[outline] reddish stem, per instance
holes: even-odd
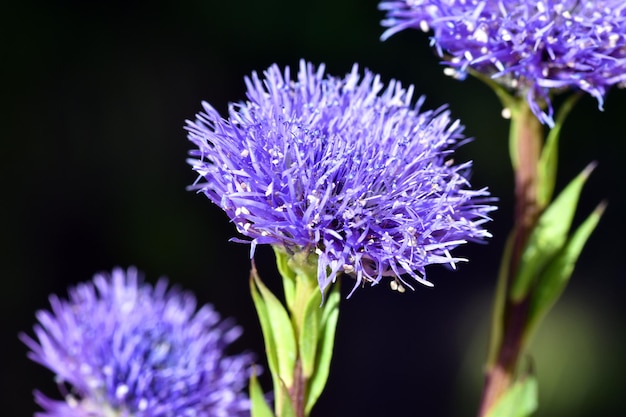
[[[515,179],[515,204],[513,238],[513,245],[509,264],[506,269],[506,282],[507,294],[518,271],[522,255],[530,234],[535,226],[541,211],[537,197],[538,165],[542,143],[542,125],[524,102],[513,115],[510,135]],[[528,308],[528,301],[515,302],[506,296],[502,318],[494,318],[500,322],[502,338],[497,348],[497,354],[490,358],[492,362],[487,365],[484,388],[478,415],[484,417],[513,383],[514,375],[520,356],[524,350],[524,333],[527,320]]]
[[[290,398],[295,412],[297,417],[306,417],[305,410],[305,401],[306,379],[302,373],[302,369],[301,360],[297,359],[295,368],[294,373],[294,382],[293,386],[289,389]]]

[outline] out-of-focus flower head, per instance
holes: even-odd
[[[50,297],[51,311],[38,311],[38,324],[34,327],[35,339],[21,333],[21,338],[30,349],[29,357],[53,371],[64,397],[63,401],[54,400],[37,391],[34,397],[46,412],[36,414],[42,417],[155,417],[186,416],[209,417],[250,416],[250,402],[244,391],[250,374],[252,359],[250,354],[226,356],[225,349],[240,335],[241,330],[228,320],[222,321],[218,313],[208,304],[196,311],[196,299],[192,294],[169,288],[166,280],[162,279],[153,287],[143,283],[136,269],[130,268],[126,271],[115,268],[111,274],[96,274],[92,282],[80,284],[70,289],[68,301],[54,295]]]
[[[366,71],[361,78],[357,65],[343,78],[325,76],[323,64],[317,68],[302,60],[296,78],[292,81],[289,66],[282,71],[276,64],[265,71],[263,80],[256,72],[246,79],[248,101],[230,105],[228,119],[223,119],[208,102],[195,121],[187,121],[188,137],[195,145],[189,162],[200,177],[192,188],[201,192],[225,211],[240,232],[252,240],[252,255],[256,244],[276,244],[290,252],[306,251],[318,255],[318,281],[322,292],[340,271],[356,277],[355,289],[362,282],[378,283],[384,275],[392,277],[392,287],[401,288],[400,275],[407,274],[426,285],[425,266],[429,264],[454,264],[461,259],[450,256],[450,250],[468,241],[480,241],[491,235],[482,228],[491,210],[489,194],[485,189],[471,190],[466,176],[471,163],[455,165],[452,160],[453,148],[465,139],[460,124],[451,120],[448,110],[421,111],[422,99],[412,105],[413,86],[406,89],[393,80],[385,87],[379,76]]]
[[[407,0],[380,2],[379,9],[387,11],[382,25],[389,28],[382,35],[383,40],[400,31],[409,28],[433,32],[431,43],[455,76],[463,78],[469,69],[485,74],[526,96],[534,113],[544,124],[553,125],[553,111],[550,97],[551,92],[567,89],[578,89],[588,93],[597,99],[601,109],[608,88],[616,84],[621,85],[626,79],[626,3],[622,0],[493,0]]]

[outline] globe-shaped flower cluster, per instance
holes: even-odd
[[[385,39],[402,30],[410,28],[432,31],[431,43],[447,65],[461,78],[471,69],[489,76],[526,97],[533,111],[542,122],[553,125],[551,94],[556,91],[572,89],[585,91],[597,99],[601,108],[608,88],[614,85],[622,85],[626,77],[626,3],[622,0],[492,0],[406,0],[380,2],[379,8],[386,11],[386,17],[382,23],[387,29],[381,37]]]
[[[451,121],[448,110],[421,111],[422,100],[412,105],[413,86],[406,89],[393,80],[386,87],[377,76],[367,70],[361,78],[357,65],[343,78],[326,76],[323,64],[317,68],[302,60],[296,77],[292,81],[289,67],[282,70],[275,64],[265,71],[263,80],[256,72],[246,79],[248,101],[230,105],[228,118],[224,120],[208,102],[195,121],[188,121],[189,138],[196,147],[191,152],[190,164],[200,177],[193,187],[223,209],[241,233],[251,239],[253,255],[255,244],[274,244],[290,252],[307,252],[317,257],[319,286],[323,290],[341,271],[356,278],[355,288],[362,282],[378,283],[383,276],[391,276],[395,286],[405,273],[427,286],[425,266],[431,264],[454,264],[461,259],[451,256],[450,250],[468,241],[480,241],[491,235],[481,227],[488,219],[490,195],[485,189],[471,190],[466,175],[471,163],[455,165],[452,160],[453,148],[464,140],[460,123]]]
[[[241,330],[230,321],[222,321],[218,313],[208,304],[196,311],[196,300],[192,294],[169,288],[164,278],[154,286],[142,283],[136,268],[126,270],[116,269],[110,274],[97,274],[92,281],[69,289],[69,300],[63,300],[54,295],[50,297],[51,311],[38,311],[34,339],[24,334],[20,337],[30,349],[29,357],[53,371],[64,397],[63,401],[54,400],[37,391],[34,396],[46,412],[36,414],[42,417],[211,417],[250,416],[249,400],[244,392],[253,360],[250,354],[227,356],[225,350],[240,335]]]

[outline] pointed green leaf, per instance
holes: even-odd
[[[289,391],[283,381],[281,381],[280,387],[281,393],[280,391],[280,396],[283,400],[276,403],[276,406],[281,408],[277,412],[277,417],[296,417],[296,413],[293,407]]]
[[[322,308],[322,316],[320,326],[320,336],[317,349],[318,350],[315,371],[308,383],[308,389],[306,401],[305,412],[307,416],[321,394],[327,382],[330,370],[330,364],[332,357],[334,345],[336,328],[339,314],[339,307],[340,297],[339,282],[333,284],[326,300]]]
[[[510,233],[505,244],[503,255],[500,261],[500,265],[498,275],[498,279],[495,294],[491,322],[488,357],[487,360],[487,367],[495,363],[501,347],[504,330],[504,314],[507,297],[507,289],[508,285],[509,269],[514,241],[514,234]]]
[[[321,329],[320,323],[322,315],[322,308],[320,305],[322,299],[321,292],[316,286],[306,305],[302,325],[300,329],[299,350],[303,374],[305,378],[309,379],[314,372],[318,341],[320,336],[319,333]]]
[[[510,296],[513,301],[518,302],[524,298],[540,273],[565,244],[583,186],[596,164],[590,164],[576,177],[568,185],[547,208],[541,216],[530,237],[522,256],[518,272],[512,285]]]
[[[257,306],[257,312],[259,316],[264,315],[265,326],[261,320],[263,332],[266,339],[266,350],[268,358],[273,357],[275,361],[274,367],[270,363],[270,369],[272,373],[273,377],[278,376],[290,387],[293,383],[293,378],[297,353],[295,337],[291,321],[287,312],[281,303],[262,282],[258,276],[255,269],[252,275],[254,282],[260,293],[260,297],[255,298],[262,298],[264,308],[260,309]],[[255,299],[255,305],[258,303]],[[268,328],[266,332],[264,327]]]
[[[250,277],[250,288],[253,300],[261,326],[262,331],[264,338],[267,361],[272,375],[274,385],[274,389],[276,389],[278,385],[278,359],[276,355],[276,349],[274,336],[272,332],[272,328],[268,313],[266,304],[257,289],[255,282],[258,278],[257,272],[255,267],[253,264]]]
[[[601,203],[576,230],[559,253],[549,264],[542,274],[532,298],[530,309],[530,319],[529,328],[534,328],[545,315],[558,299],[564,290],[573,272],[576,263],[588,239],[597,226],[606,207],[606,203]]]
[[[295,293],[296,273],[289,265],[289,255],[280,247],[272,245],[276,259],[277,268],[282,278],[284,294],[287,306],[292,306],[294,301]]]
[[[264,394],[256,377],[256,373],[254,370],[250,378],[250,386],[249,386],[251,406],[251,417],[275,417],[270,407],[265,400]]]
[[[542,151],[538,165],[538,184],[537,197],[540,208],[545,208],[551,200],[553,194],[556,178],[558,159],[558,144],[560,132],[564,122],[567,116],[581,95],[579,94],[571,94],[568,98],[560,107],[554,126],[549,133]]]
[[[538,390],[536,378],[532,376],[527,376],[516,382],[503,396],[494,406],[486,417],[527,417],[537,410],[538,403]]]
[[[297,353],[296,348],[296,341],[291,321],[287,312],[281,303],[261,281],[256,275],[255,282],[265,303],[267,314],[267,318],[271,326],[277,360],[278,370],[278,374],[289,388],[293,383],[293,377]]]

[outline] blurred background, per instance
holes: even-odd
[[[2,226],[0,248],[3,368],[1,373],[3,416],[31,416],[37,409],[31,397],[35,387],[59,399],[52,373],[26,359],[26,348],[17,338],[18,332],[32,333],[36,310],[49,308],[47,297],[52,293],[65,296],[67,286],[91,279],[95,272],[136,265],[151,283],[162,276],[195,293],[202,303],[212,303],[225,316],[234,318],[246,331],[233,350],[252,350],[264,362],[262,338],[248,290],[249,246],[227,242],[236,232],[224,214],[204,197],[184,190],[196,177],[184,160],[190,147],[182,126],[200,110],[204,99],[224,113],[228,102],[244,99],[244,76],[273,64],[296,66],[300,58],[327,65],[327,73],[343,76],[355,61],[388,79],[399,79],[427,96],[426,108],[448,104],[474,141],[459,150],[455,161],[474,160],[473,186],[488,186],[501,203],[489,228],[495,236],[488,245],[463,246],[455,254],[472,259],[455,271],[435,266],[428,271],[435,288],[420,287],[401,295],[384,285],[358,290],[351,299],[343,299],[330,381],[312,415],[325,417],[378,416],[473,416],[479,400],[491,299],[499,257],[512,217],[512,182],[507,149],[507,122],[500,117],[500,106],[494,94],[474,79],[459,82],[444,76],[424,34],[408,30],[383,43],[377,0],[263,1],[22,1],[4,5],[0,18],[2,54],[1,147]],[[559,188],[592,161],[600,163],[584,190],[578,222],[603,199],[610,201],[607,213],[583,253],[569,288],[536,337],[533,354],[540,385],[540,416],[626,415],[623,397],[626,373],[622,242],[626,235],[624,174],[626,90],[609,93],[602,113],[594,100],[586,96],[576,107],[562,133]],[[271,249],[259,248],[256,257],[263,278],[271,285],[278,284]],[[344,296],[352,285],[344,280]],[[270,389],[267,373],[262,381]]]

